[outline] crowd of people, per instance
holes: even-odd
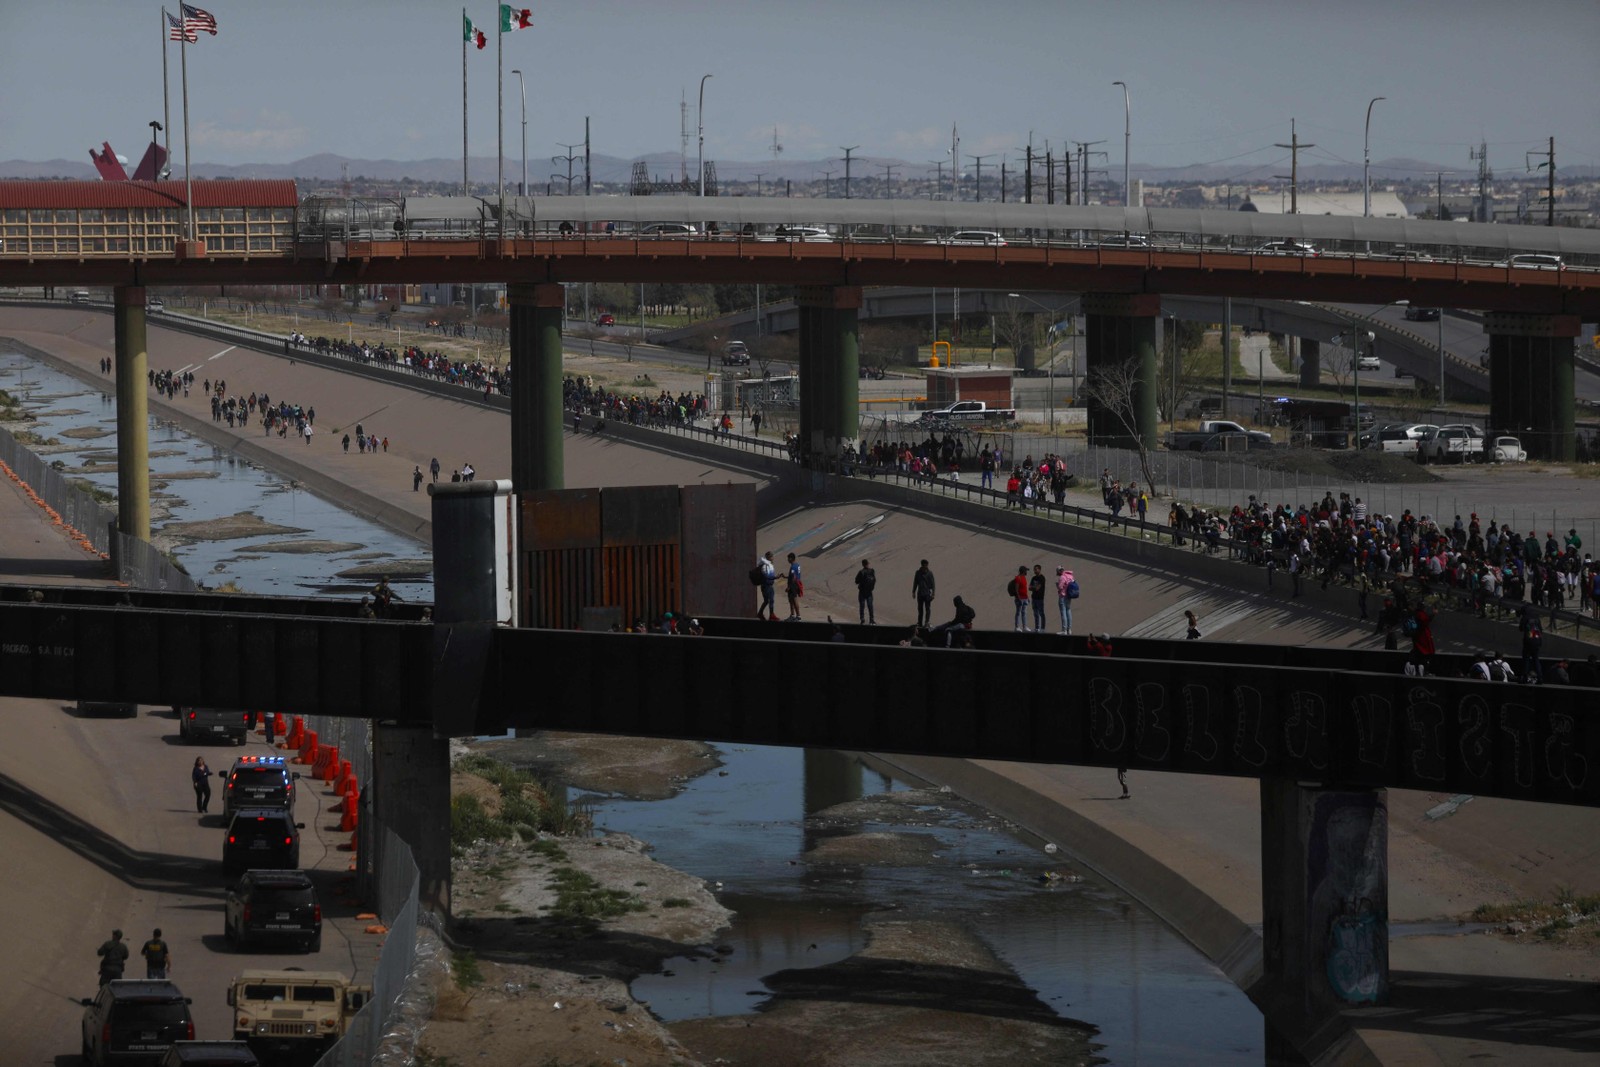
[[[416,345],[391,347],[383,342],[377,343],[346,341],[319,336],[313,338],[294,331],[286,339],[286,350],[308,350],[321,355],[333,355],[366,363],[408,370],[418,375],[482,391],[486,394],[493,392],[510,395],[511,368],[500,368],[479,360],[458,360],[441,351],[427,351]]]
[[[563,407],[568,410],[628,424],[656,428],[665,428],[669,425],[694,425],[710,417],[709,402],[704,394],[685,392],[674,395],[665,389],[654,397],[638,393],[625,393],[594,386],[592,377],[566,376],[563,381]],[[731,421],[724,427],[720,417],[711,423],[716,428],[731,432]]]

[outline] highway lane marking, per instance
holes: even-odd
[[[876,526],[887,518],[887,513],[880,513],[858,526],[845,531],[826,542],[815,551],[819,553],[826,552],[832,548],[859,535]]]

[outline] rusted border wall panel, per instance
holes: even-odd
[[[737,617],[751,612],[754,602],[746,574],[757,556],[755,490],[753,482],[718,485],[683,486],[680,534],[682,574],[681,582],[683,610],[692,616],[724,615]]]
[[[630,546],[656,545],[676,542],[680,530],[681,491],[678,486],[607,487],[601,493],[602,543],[608,548]]]

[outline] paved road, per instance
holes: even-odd
[[[1281,591],[1214,586],[1113,553],[1066,553],[1047,536],[1020,539],[910,511],[822,502],[770,516],[759,532],[765,546],[802,555],[806,569],[805,614],[854,617],[853,572],[866,557],[879,569],[879,622],[901,626],[913,620],[909,578],[919,558],[928,558],[939,581],[940,611],[958,591],[975,603],[981,625],[1006,625],[1011,611],[1000,587],[1019,563],[1062,561],[1074,567],[1085,590],[1074,629],[1178,636],[1183,607],[1196,608],[1207,639],[1341,645],[1371,641],[1337,598],[1288,607]],[[1097,826],[1125,849],[1160,862],[1241,923],[1260,922],[1259,809],[1252,782],[1173,775],[1136,776],[1133,801],[1111,804],[1108,771],[992,764],[994,807],[1004,811],[1008,796],[1029,798],[1024,824],[1064,843],[1073,840],[1072,826]],[[1442,820],[1424,816],[1445,797],[1393,790],[1391,797],[1391,911],[1397,921],[1449,918],[1483,901],[1550,896],[1556,885],[1600,885],[1600,813],[1492,800],[1474,800]],[[205,836],[182,809],[181,771],[190,753],[163,749],[167,721],[146,714],[138,723],[86,722],[43,706],[21,709],[0,759],[9,810],[17,812],[15,781],[116,839],[156,855],[156,873],[205,864]],[[232,381],[318,406],[318,428],[371,418],[392,439],[391,455],[344,457],[317,439],[312,452],[334,476],[424,516],[426,496],[411,493],[407,472],[434,451],[470,459],[485,476],[505,476],[506,416],[238,350],[218,356],[218,344],[157,331],[152,366],[221,365]],[[120,921],[129,932],[189,911],[203,914],[179,950],[179,982],[186,957],[207,951],[192,940],[217,924],[215,889],[158,899],[158,882],[92,863],[26,822],[9,822],[6,833],[24,836],[28,887],[46,886],[67,905],[43,917],[26,957],[43,962],[2,980],[64,1020],[67,1051],[77,1015],[66,999],[80,994],[104,927]],[[1502,1010],[1506,992],[1488,980],[1446,977],[1401,987],[1398,1010],[1365,1022],[1368,1041],[1392,1063],[1460,1063],[1485,1055],[1503,1063],[1554,1063],[1600,1053],[1581,1020],[1557,1019],[1537,1029],[1540,1046],[1527,1043],[1527,1019]],[[1513,946],[1479,935],[1426,932],[1394,941],[1393,964],[1403,970],[1552,980],[1546,1010],[1573,981],[1595,981],[1595,957]],[[568,485],[718,480],[749,475],[606,441],[568,441]],[[0,316],[0,335],[17,334],[90,368],[111,343],[108,318],[49,318],[17,323],[12,312]],[[144,775],[101,769],[154,766],[158,756],[169,790],[151,790]],[[879,514],[885,520],[824,553],[821,544]],[[1459,1014],[1430,1001],[1428,985],[1457,989]],[[306,445],[274,442],[288,460],[300,460]],[[1160,889],[1131,884],[1161,911]],[[13,904],[11,915],[40,912],[32,899]],[[25,1028],[8,1022],[0,1037],[26,1038]],[[1117,856],[1100,853],[1096,863],[1112,870]]]

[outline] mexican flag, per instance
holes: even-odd
[[[526,28],[532,28],[532,16],[531,9],[517,9],[509,5],[501,4],[499,8],[500,16],[500,30],[503,34]]]
[[[463,13],[464,29],[464,41],[474,43],[477,49],[481,50],[486,47],[487,37],[483,32],[478,30],[470,19]]]

